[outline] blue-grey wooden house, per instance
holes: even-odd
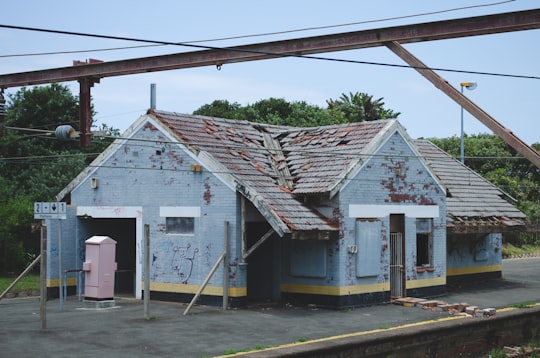
[[[230,305],[239,306],[251,301],[282,301],[296,304],[309,303],[332,307],[355,306],[389,301],[393,296],[432,296],[444,293],[448,274],[468,274],[468,266],[500,266],[498,259],[479,261],[480,252],[463,255],[460,248],[447,240],[447,229],[458,226],[459,215],[447,217],[460,183],[449,191],[443,169],[436,164],[443,157],[447,166],[469,171],[427,142],[414,142],[397,120],[387,120],[308,128],[297,128],[149,110],[59,194],[57,199],[68,204],[67,218],[59,227],[62,238],[62,268],[79,269],[84,259],[84,241],[94,235],[106,235],[117,241],[116,291],[142,298],[144,226],[149,226],[151,263],[150,270],[150,290],[152,299],[190,301],[222,254],[226,252],[227,289]],[[49,224],[49,287],[58,286],[58,251],[56,221]],[[200,303],[220,303],[224,292],[222,264],[203,292]],[[483,244],[500,246],[500,237],[488,235]],[[224,248],[224,235],[230,239]],[[517,209],[511,213],[523,217]],[[67,284],[75,285],[71,277]]]

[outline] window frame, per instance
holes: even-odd
[[[433,267],[433,218],[417,218],[416,221],[416,267]],[[420,250],[425,248],[426,253],[421,255],[423,259],[420,263]],[[422,241],[422,245],[418,244]]]
[[[165,233],[168,235],[174,235],[191,236],[195,235],[195,217],[183,217],[169,216],[165,218]],[[176,228],[182,226],[187,226],[183,229],[175,230],[170,230],[172,227]],[[174,224],[169,222],[175,220]]]

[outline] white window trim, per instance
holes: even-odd
[[[159,212],[160,217],[201,217],[201,211],[200,207],[177,206],[172,207],[160,207],[160,214]]]
[[[379,218],[387,216],[391,214],[405,214],[405,216],[417,218],[434,218],[439,217],[439,205],[373,205],[351,204],[349,206],[349,218]]]

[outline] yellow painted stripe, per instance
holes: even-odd
[[[150,282],[150,290],[155,291],[177,293],[181,293],[196,294],[201,286],[194,285],[176,284],[168,283]],[[219,296],[223,296],[223,288],[219,286],[208,286],[203,290],[202,294],[206,295]],[[247,287],[239,287],[237,288],[229,288],[229,297],[238,297],[247,296]]]
[[[281,292],[307,294],[322,295],[341,296],[353,294],[357,294],[390,291],[390,284],[386,282],[384,283],[380,283],[364,285],[344,286],[331,286],[311,285],[289,284],[283,284],[280,286]]]
[[[483,273],[494,272],[498,272],[502,271],[502,265],[488,265],[484,266],[471,267],[457,268],[447,268],[447,276],[463,275],[472,274]]]
[[[260,350],[257,352],[264,351],[272,351],[285,348],[311,344],[321,342],[326,342],[344,338],[356,337],[388,331],[397,330],[410,327],[416,327],[447,321],[462,319],[466,318],[466,316],[451,316],[449,317],[441,318],[434,320],[416,322],[399,326],[391,327],[387,329],[378,329],[367,331],[355,332],[347,334],[333,336],[301,342],[297,342],[281,345]],[[221,358],[234,357],[252,354],[254,351],[249,351],[245,352],[241,352],[230,355],[224,355],[213,357],[216,358]],[[517,309],[518,308],[507,307],[509,308],[497,309],[497,312],[503,312]],[[534,306],[540,306],[540,303],[535,303]]]
[[[47,279],[46,282],[46,286],[49,287],[59,287],[59,279],[57,278],[53,279]],[[68,277],[67,280],[67,286],[76,286],[77,282],[76,278],[74,277]]]
[[[150,290],[155,291],[179,293],[184,293],[195,294],[199,290],[199,286],[195,285],[188,285],[178,284],[164,283],[150,282]],[[247,287],[240,287],[238,288],[229,288],[229,297],[238,297],[247,296]],[[223,291],[222,287],[207,286],[203,292],[203,294],[210,295],[221,296],[223,295]],[[56,279],[47,279],[47,287],[59,287],[59,279],[55,278]],[[76,286],[76,278],[72,277],[67,279],[67,286]],[[141,285],[143,288],[144,284]]]
[[[408,289],[419,288],[437,286],[446,285],[446,277],[438,277],[436,278],[423,279],[415,280],[410,280],[406,282],[406,288]]]
[[[256,352],[267,351],[272,351],[274,350],[303,345],[309,345],[314,343],[331,341],[339,339],[355,337],[367,335],[377,333],[401,329],[410,327],[421,326],[434,323],[459,319],[464,319],[466,316],[454,316],[450,317],[442,318],[436,320],[417,322],[389,328],[385,329],[377,329],[369,331],[365,331],[357,332],[346,334],[327,337],[318,339],[311,340],[304,342],[298,342],[287,344],[285,344],[261,350]],[[251,354],[254,352],[252,351],[250,352],[241,352],[231,355],[227,355],[217,356],[213,358],[220,358],[233,357]]]
[[[337,286],[305,285],[295,284],[282,284],[280,287],[282,292],[307,294],[320,295],[341,296],[353,294],[360,294],[378,292],[390,291],[390,285],[389,281],[384,283],[369,284],[365,285]],[[418,288],[435,286],[446,285],[446,277],[438,277],[434,278],[417,280],[411,280],[406,282],[406,288]]]

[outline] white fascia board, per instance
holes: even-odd
[[[353,204],[349,204],[349,218],[380,218],[388,216],[391,214],[403,214],[408,217],[421,218],[436,218],[440,216],[440,209],[438,205],[402,205],[404,204],[387,205]]]
[[[142,221],[142,216],[143,210],[142,206],[77,206],[76,211],[76,216],[80,217],[99,218],[135,218]]]

